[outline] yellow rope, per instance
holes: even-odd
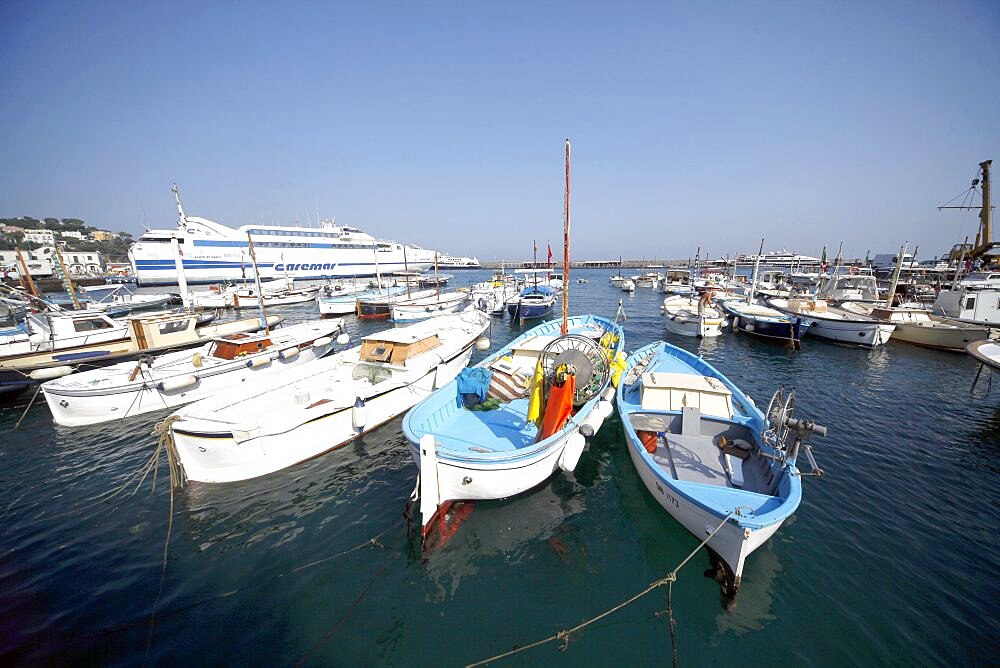
[[[566,650],[571,635],[595,622],[600,620],[632,603],[655,589],[664,585],[671,585],[670,592],[672,599],[672,583],[676,581],[678,572],[734,515],[734,511],[729,513],[715,529],[665,577],[653,582],[640,592],[610,609],[568,630],[562,630],[546,638],[527,645],[515,647],[514,649],[478,662],[467,664],[466,668],[473,668],[491,663],[495,661],[559,639],[563,643],[559,651]],[[671,633],[673,641],[673,620],[671,614]],[[674,662],[676,666],[676,650]]]

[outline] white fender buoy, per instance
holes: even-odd
[[[262,355],[246,360],[246,368],[256,368],[260,367],[265,366],[271,363],[272,359],[270,355]]]
[[[169,392],[193,386],[198,382],[198,376],[191,374],[190,375],[180,376],[159,381],[156,385],[157,389],[162,392]]]
[[[475,343],[477,350],[481,351],[485,351],[489,349],[491,343],[488,337],[483,336],[478,338]]]
[[[74,371],[73,367],[63,365],[54,367],[35,369],[28,374],[32,380],[41,381],[49,380],[69,375]]]
[[[278,355],[278,360],[286,360],[291,359],[299,354],[299,347],[293,346],[280,351]]]
[[[350,340],[350,335],[346,333],[342,333],[336,337],[336,342],[340,345],[347,345]]]
[[[572,472],[575,468],[581,456],[586,443],[584,436],[578,432],[574,432],[568,439],[558,464],[561,469],[568,472]]]
[[[329,345],[333,340],[329,337],[322,337],[313,341],[312,346],[316,348],[323,347]]]
[[[352,409],[352,422],[354,430],[359,433],[363,431],[367,423],[367,411],[365,402],[361,397],[357,397],[354,405]]]
[[[755,326],[751,323],[747,323],[744,329],[748,332],[752,332],[755,330]]]

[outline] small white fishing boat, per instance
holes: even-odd
[[[430,289],[423,290],[409,289],[405,286],[391,286],[393,287],[381,288],[359,294],[356,300],[356,313],[361,320],[382,319],[387,319],[391,318],[392,306],[397,302],[428,297],[436,294],[436,290]]]
[[[655,272],[647,272],[637,276],[633,277],[633,279],[637,287],[655,288],[660,284],[662,277],[660,274],[654,271]]]
[[[693,279],[690,271],[686,269],[670,269],[666,274],[661,281],[659,285],[661,293],[689,296],[694,294],[694,288],[692,284]]]
[[[455,313],[464,308],[469,302],[469,292],[446,292],[422,298],[399,301],[393,304],[391,310],[391,320],[398,323],[415,322],[429,318]]]
[[[884,322],[894,324],[895,328],[892,334],[892,341],[901,341],[925,347],[960,352],[964,351],[970,343],[989,339],[991,327],[967,323],[955,319],[934,315],[928,308],[916,307],[889,307],[881,305],[846,302],[839,306],[843,310]]]
[[[804,450],[815,475],[821,475],[807,443],[813,434],[826,436],[826,429],[810,421],[793,418],[794,391],[787,396],[779,389],[764,414],[727,378],[701,358],[669,344],[660,342],[643,347],[628,358],[626,374],[618,386],[616,398],[630,457],[647,490],[658,504],[699,540],[709,539],[707,545],[724,563],[728,594],[739,589],[747,557],[765,543],[800,505],[803,473],[797,467],[797,459]]]
[[[869,346],[884,345],[891,337],[896,327],[894,323],[883,322],[829,306],[825,301],[811,298],[772,298],[767,301],[768,305],[783,313],[809,322],[809,333],[833,341],[852,345]]]
[[[246,383],[257,384],[286,370],[320,358],[334,347],[334,337],[343,332],[343,320],[309,322],[278,329],[270,333],[234,334],[217,338],[197,349],[172,352],[82,372],[43,383],[41,388],[56,423],[67,426],[95,424],[182,405]]]
[[[498,285],[490,284],[473,286],[470,293],[470,301],[476,309],[495,316],[502,315],[505,311],[507,301],[513,299],[520,291],[517,285],[513,283],[502,283]]]
[[[667,330],[675,334],[686,336],[705,337],[716,337],[721,335],[722,329],[725,324],[725,318],[721,311],[711,305],[710,299],[705,292],[705,296],[695,297],[690,297],[678,295],[669,295],[664,299],[661,308]]]
[[[82,286],[78,289],[87,294],[90,300],[86,307],[87,311],[104,313],[112,317],[120,317],[136,311],[155,309],[168,305],[174,299],[174,295],[166,293],[150,294],[133,293],[123,284],[116,285]]]
[[[262,289],[259,293],[265,307],[270,307],[297,304],[313,301],[320,289],[320,285],[307,287],[272,290]],[[258,307],[258,293],[256,287],[238,288],[234,294],[233,304],[234,308],[247,307]]]
[[[636,282],[629,278],[626,278],[621,281],[620,286],[623,291],[630,293],[634,293],[636,289]]]
[[[349,283],[325,284],[316,295],[316,299],[319,312],[324,318],[350,314],[355,312],[357,297],[369,289],[367,284]]]
[[[471,358],[474,343],[492,321],[482,312],[472,311],[438,318],[365,336],[360,346],[340,352],[274,377],[269,382],[232,389],[222,394],[190,404],[167,419],[182,469],[187,480],[217,483],[247,479],[267,474],[330,451],[394,418],[455,377]]]
[[[453,502],[506,498],[527,491],[548,479],[556,470],[574,471],[588,438],[594,435],[611,412],[611,363],[624,347],[624,334],[619,324],[593,315],[570,317],[567,323],[549,321],[536,326],[415,406],[403,419],[403,428],[419,471],[416,494],[420,500],[422,536],[427,537],[435,516],[442,517]],[[478,410],[478,403],[493,398],[495,409]],[[469,393],[478,393],[474,401],[465,395]]]
[[[195,346],[217,336],[252,331],[263,328],[263,323],[256,317],[214,324],[198,325],[203,314],[191,313],[151,314],[132,316],[125,322],[114,321],[102,313],[74,312],[45,312],[28,315],[25,326],[17,329],[7,336],[0,336],[0,384],[23,383],[26,377],[40,382],[73,373],[79,365],[100,366],[130,359],[142,355]],[[283,321],[282,317],[268,316],[267,325],[274,326]]]

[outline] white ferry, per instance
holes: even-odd
[[[178,284],[172,238],[177,237],[186,281],[191,284],[242,280],[253,276],[253,264],[249,252],[248,234],[252,239],[258,268],[263,280],[285,276],[300,280],[366,276],[410,270],[424,270],[433,267],[435,252],[393,241],[379,240],[356,228],[336,225],[326,220],[316,227],[247,225],[234,229],[207,219],[185,215],[178,191],[175,184],[173,188],[178,212],[177,229],[150,230],[141,235],[129,250],[129,258],[139,286]]]
[[[477,257],[465,257],[453,256],[443,252],[438,259],[438,264],[439,268],[452,269],[481,269],[481,264]]]
[[[822,260],[816,257],[801,255],[784,249],[780,251],[769,251],[759,255],[761,265],[770,266],[793,266],[805,264],[819,264]],[[752,265],[756,262],[758,255],[753,255],[739,254],[734,258],[734,263],[738,265]]]

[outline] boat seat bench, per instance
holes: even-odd
[[[744,427],[703,419],[697,407],[683,407],[681,415],[665,413],[633,413],[629,418],[634,429],[662,432],[666,435],[652,455],[653,460],[671,477],[679,481],[726,487],[761,492],[769,488],[762,467],[755,466],[756,458],[752,457],[744,460],[727,453],[716,445],[716,438],[724,436],[731,441],[738,439],[747,440]],[[679,428],[679,433],[673,433]]]

